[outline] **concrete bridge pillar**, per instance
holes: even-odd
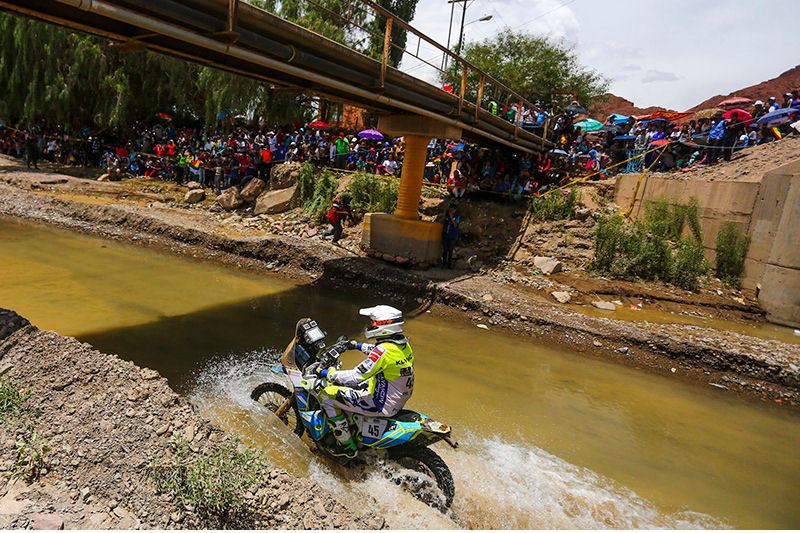
[[[382,213],[370,213],[365,216],[362,245],[378,255],[405,260],[417,265],[432,265],[439,262],[441,255],[441,242],[442,224],[419,221],[418,207],[420,198],[427,152],[427,146],[431,138],[441,138],[460,139],[462,130],[433,120],[414,115],[391,115],[380,118],[378,126],[381,131],[404,138],[405,148],[401,178],[399,188],[397,209],[393,215]]]

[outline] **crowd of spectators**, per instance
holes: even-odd
[[[562,109],[554,102],[545,112],[521,108],[520,126],[551,140],[552,148],[534,156],[502,148],[471,145],[457,140],[433,139],[429,145],[424,180],[431,185],[446,187],[454,198],[482,196],[515,202],[588,174],[599,180],[615,172],[637,172],[650,167],[653,171],[688,170],[729,158],[738,149],[775,140],[795,131],[790,121],[776,127],[757,122],[764,115],[781,109],[800,108],[799,92],[787,93],[782,102],[772,97],[766,104],[757,100],[748,111],[749,119],[721,112],[704,118],[686,117],[683,123],[674,123],[662,117],[629,117],[613,114],[602,124],[596,122],[588,129],[585,110],[576,101]],[[36,167],[39,159],[72,166],[115,167],[130,174],[183,183],[192,180],[218,192],[258,176],[268,182],[271,165],[283,162],[311,162],[316,165],[396,177],[402,170],[404,147],[402,138],[367,139],[357,133],[293,123],[269,131],[230,123],[226,129],[179,127],[170,122],[160,121],[123,130],[93,131],[87,128],[77,132],[39,128],[24,130],[0,126],[0,152],[26,159],[28,166]],[[501,108],[492,101],[489,111],[516,122],[517,106]]]

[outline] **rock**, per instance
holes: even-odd
[[[64,529],[64,522],[62,517],[56,514],[48,513],[36,513],[29,516],[31,525],[30,527],[35,530],[60,530]]]
[[[560,303],[565,304],[571,300],[571,296],[568,292],[564,291],[551,291],[551,296]]]
[[[255,201],[258,197],[266,188],[266,183],[262,180],[258,178],[252,178],[244,187],[241,192],[241,196],[244,202],[248,203]]]
[[[629,348],[625,346],[624,346],[617,349],[616,352],[623,354],[627,354],[629,352]]]
[[[308,237],[312,237],[316,236],[319,232],[318,228],[311,227],[306,229],[306,234]]]
[[[103,182],[110,181],[110,176],[108,173],[104,173],[99,177],[97,179],[98,182]]]
[[[157,436],[161,436],[165,434],[169,429],[169,424],[165,424],[156,429],[156,434]]]
[[[485,302],[492,302],[494,299],[494,297],[490,294],[487,293],[482,296],[482,300]]]
[[[396,264],[401,265],[405,265],[409,263],[410,262],[409,258],[402,256],[395,256],[394,261]]]
[[[244,203],[241,197],[239,188],[234,186],[229,188],[224,191],[217,197],[216,202],[224,209],[229,210],[233,210],[239,207]]]
[[[295,185],[299,176],[299,172],[301,167],[300,163],[293,162],[289,163],[277,164],[272,167],[270,174],[270,189],[275,190],[283,189]]]
[[[87,487],[85,487],[80,490],[80,499],[84,501],[85,501],[89,498],[90,494],[90,489]]]
[[[536,256],[534,259],[534,266],[546,275],[549,275],[554,273],[561,272],[563,268],[563,264],[559,261],[551,257]]]
[[[489,326],[488,326],[484,324],[477,324],[478,329],[489,330]]]
[[[187,188],[191,190],[196,189],[202,189],[202,185],[199,182],[195,181],[190,181],[185,184]]]
[[[267,214],[275,214],[285,212],[300,205],[299,191],[296,186],[292,186],[276,190],[272,190],[261,193],[256,200],[254,211],[254,215]]]
[[[616,307],[613,303],[605,301],[593,301],[592,304],[595,307],[599,309],[606,310],[615,311]]]
[[[201,188],[196,188],[188,190],[183,199],[184,203],[193,204],[198,203],[202,201],[206,198],[206,192]]]
[[[623,302],[619,300],[614,300],[610,303],[612,303],[617,306],[622,306],[623,304]]]
[[[596,340],[593,341],[593,346],[598,347],[598,348],[603,346],[601,342]]]
[[[578,220],[582,221],[588,219],[591,215],[591,210],[588,208],[581,208],[583,209],[578,209],[575,213],[575,218]]]

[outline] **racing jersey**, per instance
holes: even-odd
[[[385,416],[392,416],[398,412],[412,395],[414,382],[413,357],[413,352],[409,343],[405,340],[397,343],[393,342],[385,342],[375,345],[360,342],[359,349],[368,356],[352,370],[342,371],[332,371],[328,373],[328,380],[335,384],[365,390],[373,397],[375,411],[387,413]]]

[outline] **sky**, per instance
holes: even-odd
[[[775,77],[800,63],[800,37],[795,0],[468,0],[465,31],[465,42],[482,40],[508,28],[558,40],[573,48],[584,65],[598,71],[611,80],[610,92],[632,101],[639,107],[657,105],[678,110],[685,110],[714,95],[723,94]],[[442,44],[447,42],[451,5],[445,0],[419,0],[412,25]],[[435,78],[435,70],[409,57],[401,63],[401,69],[432,82]],[[423,44],[420,48],[420,56],[436,64],[441,63],[441,55]],[[461,4],[457,4],[453,24],[452,49],[458,39]],[[410,36],[406,48],[416,52],[418,41]],[[487,15],[493,16],[488,22],[476,20]]]

